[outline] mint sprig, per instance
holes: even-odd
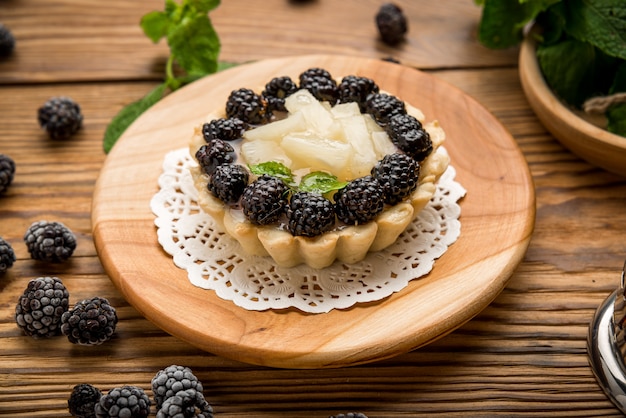
[[[252,173],[259,176],[266,174],[279,178],[294,191],[309,192],[323,195],[328,193],[345,187],[348,183],[339,181],[336,176],[326,172],[318,171],[312,172],[302,177],[299,184],[294,184],[294,176],[290,168],[279,162],[275,161],[271,161],[248,166]]]
[[[143,98],[124,107],[112,120],[105,131],[104,140],[104,150],[108,153],[122,134],[139,116],[169,93],[206,75],[214,73],[232,65],[219,63],[218,59],[221,46],[218,35],[214,28],[208,15],[209,12],[219,6],[221,0],[182,0],[179,4],[173,0],[165,0],[165,6],[163,11],[153,11],[144,15],[139,23],[147,37],[156,43],[165,38],[170,49],[170,55],[166,64],[164,82],[155,88]]]

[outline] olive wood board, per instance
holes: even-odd
[[[483,310],[503,289],[526,252],[534,228],[535,212],[534,186],[526,160],[509,132],[479,103],[455,87],[419,70],[381,60],[329,55],[308,55],[267,60],[241,65],[196,81],[164,98],[136,120],[123,135],[107,157],[97,182],[93,199],[92,222],[94,240],[99,256],[108,275],[130,304],[149,320],[165,331],[203,350],[228,358],[252,364],[284,368],[336,368],[382,360],[425,345],[455,330]],[[461,202],[461,235],[437,261],[429,275],[412,280],[406,288],[384,299],[322,314],[308,314],[296,309],[249,311],[217,296],[214,292],[193,286],[188,280],[186,271],[179,269],[159,245],[150,200],[157,191],[164,157],[170,151],[186,146],[194,128],[204,122],[208,114],[223,107],[230,92],[243,86],[260,92],[267,81],[276,76],[289,75],[295,80],[302,71],[312,67],[323,67],[339,79],[344,75],[354,74],[371,78],[384,90],[421,109],[428,120],[438,119],[448,136],[445,145],[457,174],[456,179],[468,192]]]

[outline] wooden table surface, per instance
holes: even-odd
[[[163,332],[127,303],[105,273],[94,246],[91,223],[91,205],[94,186],[106,156],[102,149],[103,132],[111,118],[125,105],[143,96],[162,80],[168,49],[164,43],[155,45],[144,36],[138,23],[143,13],[163,9],[163,1],[5,0],[0,2],[0,21],[12,30],[17,42],[13,56],[0,61],[0,153],[10,155],[18,165],[14,182],[0,198],[0,235],[14,247],[18,261],[0,280],[0,415],[15,417],[68,417],[67,400],[74,384],[87,382],[105,390],[126,384],[141,386],[150,394],[150,381],[156,372],[172,363],[190,367],[203,383],[206,397],[219,417],[323,417],[357,410],[371,417],[443,416],[534,416],[589,417],[621,415],[597,384],[588,362],[586,344],[588,326],[598,305],[617,287],[626,254],[626,179],[589,165],[560,145],[537,120],[522,93],[517,70],[517,49],[494,51],[485,49],[475,39],[480,10],[471,0],[401,1],[411,25],[407,42],[393,49],[378,42],[373,17],[382,1],[226,1],[210,15],[223,43],[220,59],[239,63],[274,57],[307,54],[339,54],[378,58],[392,57],[455,85],[482,103],[511,132],[526,158],[535,183],[537,204],[535,231],[525,258],[502,293],[481,313],[454,332],[422,348],[382,361],[348,368],[313,370],[291,370],[254,366],[204,352]],[[29,279],[41,276],[60,276],[69,290],[73,301],[97,295],[108,298],[117,309],[120,320],[114,338],[103,346],[87,347],[72,345],[63,337],[39,341],[23,335],[14,322],[14,308]],[[30,223],[43,219],[63,222],[75,232],[79,246],[67,264],[48,264],[31,260],[22,239]],[[70,96],[81,105],[85,119],[83,129],[71,140],[52,142],[38,126],[35,112],[49,97],[58,95]]]

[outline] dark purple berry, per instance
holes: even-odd
[[[407,20],[401,8],[392,3],[388,3],[381,6],[375,17],[376,24],[380,35],[384,43],[392,46],[401,42],[404,38],[408,30]]]
[[[15,45],[15,38],[11,31],[4,25],[0,23],[0,57],[5,57],[9,56],[13,52]]]
[[[248,127],[248,124],[242,120],[236,117],[230,118],[220,118],[212,120],[210,122],[203,124],[202,129],[203,137],[207,143],[214,139],[220,139],[224,141],[233,141],[241,138]]]
[[[212,175],[218,166],[225,164],[229,164],[235,162],[236,155],[233,147],[228,143],[220,139],[212,139],[209,143],[200,147],[196,153],[195,156],[203,171],[207,174]]]
[[[339,92],[337,84],[328,71],[320,68],[310,68],[299,75],[300,88],[308,90],[314,97],[320,101],[325,101],[333,105],[339,100]]]
[[[338,87],[339,93],[339,100],[341,103],[356,102],[361,110],[361,112],[365,112],[367,98],[372,94],[379,92],[379,87],[374,81],[368,78],[352,75],[344,77]]]
[[[75,101],[68,97],[53,97],[38,109],[38,120],[41,127],[46,130],[51,139],[66,139],[72,136],[81,128],[83,119],[80,107]]]
[[[292,235],[297,236],[314,237],[320,235],[325,232],[333,226],[335,222],[335,215],[334,206],[332,202],[320,195],[307,192],[297,192],[292,197],[288,209],[288,228]]]
[[[400,114],[392,117],[387,125],[385,129],[391,140],[398,148],[419,162],[425,159],[433,151],[433,144],[427,131],[423,128],[421,123],[417,119],[410,115],[406,114]]]
[[[16,167],[15,162],[9,156],[4,154],[0,154],[0,193],[1,193],[7,190],[9,186],[13,181]]]
[[[268,225],[276,222],[285,211],[288,201],[288,194],[289,190],[282,180],[272,176],[267,175],[263,175],[257,179],[245,188],[242,196],[241,203],[244,214],[249,221],[256,225]]]
[[[267,107],[266,101],[259,95],[250,89],[244,88],[239,89],[232,91],[228,98],[226,105],[226,115],[230,118],[237,118],[249,124],[262,124],[268,122],[272,114]]]
[[[218,166],[208,182],[208,190],[216,197],[226,204],[236,204],[239,200],[248,183],[249,174],[244,166],[237,164],[223,164]]]
[[[347,224],[352,225],[365,224],[374,218],[384,210],[384,191],[382,186],[376,179],[371,176],[365,176],[354,180],[350,182],[343,188],[337,191],[334,196],[336,214],[338,219]]]
[[[403,101],[399,100],[397,97],[384,93],[376,93],[369,96],[366,102],[365,109],[366,113],[370,114],[372,117],[379,125],[384,126],[388,123],[393,116],[400,114],[406,114],[406,107]]]
[[[420,168],[419,164],[411,157],[405,154],[397,153],[386,155],[382,160],[378,162],[372,170],[372,176],[377,179],[382,186],[385,194],[385,203],[394,205],[401,201],[412,193],[417,187],[419,178]]]
[[[285,98],[296,92],[298,88],[297,84],[288,76],[284,76],[280,77],[276,77],[271,80],[265,85],[265,89],[263,90],[262,95],[267,101],[269,109],[273,111],[285,111]]]

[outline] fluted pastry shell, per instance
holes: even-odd
[[[435,193],[437,181],[447,168],[449,163],[449,157],[442,145],[445,140],[445,132],[436,120],[428,123],[424,123],[424,115],[420,110],[407,104],[407,112],[422,122],[425,130],[429,133],[433,146],[433,152],[420,163],[420,174],[418,187],[408,198],[394,206],[386,206],[384,211],[371,221],[362,225],[349,225],[340,226],[317,237],[293,236],[290,232],[273,225],[265,226],[257,226],[246,220],[241,210],[230,208],[210,193],[207,188],[209,178],[197,164],[189,168],[198,192],[198,204],[207,213],[232,237],[237,240],[248,255],[271,256],[278,266],[289,268],[303,263],[311,267],[319,269],[329,266],[336,260],[349,264],[363,260],[369,251],[379,251],[394,243],[398,237],[430,200]],[[202,135],[201,127],[196,127],[190,142],[190,152],[193,158],[197,150],[206,143]]]

